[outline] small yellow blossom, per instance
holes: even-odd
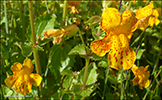
[[[71,10],[70,14],[72,14],[79,13],[77,9],[79,7],[79,3],[82,1],[80,0],[76,1],[68,1],[68,5],[69,3],[68,9],[71,8]]]
[[[13,75],[8,77],[8,78],[5,79],[5,84],[8,86],[6,87],[13,88],[15,87],[15,90],[20,93],[24,95],[29,93],[31,92],[32,84],[35,86],[39,86],[42,80],[42,77],[38,74],[33,74],[32,72],[34,67],[32,61],[30,59],[26,59],[24,60],[24,64],[23,66],[20,62],[19,64],[18,62],[11,66],[11,70],[13,71]]]
[[[92,42],[91,41],[91,46],[90,46],[92,51],[99,56],[103,56],[108,52],[110,51],[109,55],[108,56],[108,64],[111,65],[109,66],[118,70],[125,69],[130,69],[132,65],[133,65],[136,58],[135,52],[129,47],[129,43],[132,35],[133,34],[132,32],[136,30],[138,26],[137,20],[134,16],[133,12],[132,12],[128,10],[123,12],[123,13],[120,17],[120,15],[117,9],[113,8],[107,8],[103,13],[101,19],[101,28],[107,33],[104,37],[103,39],[96,40]],[[111,51],[110,50],[111,48]]]
[[[139,67],[135,66],[133,67],[131,68],[133,69],[131,69],[135,76],[135,77],[132,82],[133,82],[133,85],[137,85],[138,84],[140,89],[143,89],[143,87],[146,88],[150,85],[150,81],[148,79],[150,75],[150,72],[148,71],[147,70],[149,66],[144,67],[142,66]]]
[[[138,9],[137,9],[136,13],[136,17],[138,20],[138,25],[139,23],[138,28],[141,29],[143,31],[149,26],[151,26],[151,28],[154,24],[157,25],[161,22],[160,21],[158,18],[159,14],[157,10],[155,9],[156,10],[152,10],[154,9],[154,5],[153,4],[149,4],[151,5],[148,5],[142,8]]]
[[[77,9],[76,9],[74,5],[73,7],[72,5],[70,14],[72,14],[79,13]]]
[[[61,30],[59,29],[50,29],[48,30],[43,33],[44,35],[44,37],[40,39],[43,40],[46,38],[54,37],[53,44],[56,45],[54,44],[59,44],[61,42],[62,38],[65,34],[66,33]]]

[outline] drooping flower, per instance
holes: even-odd
[[[48,30],[43,33],[44,37],[40,39],[43,40],[46,38],[54,37],[53,44],[59,44],[60,43],[62,39],[65,34],[62,30],[58,29],[50,29]]]
[[[137,20],[132,12],[128,10],[123,12],[123,13],[120,17],[120,15],[117,9],[113,8],[107,8],[103,13],[101,19],[101,28],[107,33],[104,37],[103,39],[96,40],[91,43],[91,50],[99,56],[103,56],[108,52],[110,51],[109,55],[107,56],[109,57],[108,64],[111,65],[109,66],[118,70],[125,69],[130,69],[131,67],[134,63],[136,56],[134,50],[129,47],[129,43],[132,35],[133,34],[132,32],[136,30],[138,26]],[[111,51],[110,50],[111,48]]]
[[[143,87],[146,88],[150,85],[150,81],[148,79],[150,75],[150,72],[148,71],[147,70],[149,66],[144,67],[142,66],[139,67],[135,66],[133,67],[131,68],[133,69],[131,69],[135,76],[135,77],[132,82],[133,82],[133,86],[138,84],[140,89],[143,89]]]
[[[53,41],[54,46],[56,44],[60,44],[66,34],[67,38],[69,38],[76,34],[79,29],[77,26],[78,25],[72,24],[71,25],[63,26],[62,25],[61,29],[50,29],[46,31],[42,34],[45,36],[41,38],[42,41],[47,38],[49,38],[53,37],[54,38]]]
[[[142,30],[143,31],[149,26],[151,26],[151,28],[154,24],[157,25],[161,22],[160,21],[158,18],[159,14],[157,10],[153,8],[155,7],[153,6],[155,5],[151,4],[149,5],[148,5],[142,8],[138,9],[137,9],[136,13],[136,17],[138,20],[138,24],[139,22],[138,28]]]
[[[42,77],[38,74],[36,74],[32,73],[34,67],[32,61],[30,59],[26,59],[24,60],[24,64],[23,66],[20,62],[19,64],[18,62],[11,66],[11,70],[13,71],[13,75],[8,77],[8,78],[5,79],[5,84],[8,86],[6,87],[13,88],[15,87],[15,90],[20,93],[24,95],[29,93],[31,92],[32,84],[35,86],[39,86],[42,80]]]

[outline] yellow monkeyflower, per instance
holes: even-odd
[[[72,14],[79,13],[77,9],[78,9],[79,5],[79,3],[82,1],[80,0],[76,1],[68,1],[69,6],[67,7],[68,9],[71,8],[71,10],[70,14]]]
[[[148,5],[142,8],[138,9],[137,9],[136,13],[136,17],[138,20],[138,24],[139,22],[138,28],[142,30],[143,31],[149,26],[151,26],[151,28],[154,24],[157,25],[161,22],[160,21],[158,18],[159,14],[157,9],[153,10],[154,9],[154,5],[153,4],[149,4],[151,5]]]
[[[72,14],[79,13],[77,9],[76,9],[74,5],[73,7],[72,5],[70,14]]]
[[[44,35],[44,37],[40,39],[43,40],[46,38],[54,37],[53,44],[56,45],[54,44],[59,44],[60,43],[62,39],[65,34],[66,33],[61,30],[59,29],[50,29],[48,30],[43,33]]]
[[[20,62],[19,64],[18,62],[11,66],[11,70],[13,71],[13,75],[8,77],[8,78],[5,79],[5,84],[8,86],[6,87],[13,88],[15,87],[15,90],[20,93],[24,95],[29,93],[31,92],[32,84],[35,86],[39,86],[42,80],[42,77],[38,74],[33,74],[32,72],[34,67],[32,61],[30,59],[26,59],[24,60],[24,64],[23,66]]]
[[[131,68],[133,69],[131,69],[135,76],[135,77],[132,82],[133,82],[133,85],[137,85],[138,84],[140,89],[143,89],[143,87],[146,88],[150,85],[150,81],[148,79],[150,75],[150,72],[148,71],[147,70],[149,66],[144,67],[142,66],[139,67],[135,66],[133,67]]]
[[[103,39],[96,40],[92,42],[91,41],[91,46],[90,46],[92,51],[99,56],[103,56],[108,52],[110,51],[109,55],[107,56],[109,57],[108,64],[111,65],[109,66],[118,70],[125,69],[130,69],[132,65],[133,65],[136,58],[135,52],[129,46],[130,39],[133,33],[131,32],[135,31],[138,26],[137,20],[134,16],[133,12],[132,12],[128,10],[123,12],[123,13],[120,17],[120,15],[117,9],[113,8],[107,8],[103,13],[101,19],[101,27],[107,34],[105,35]],[[111,51],[110,50],[111,48]]]

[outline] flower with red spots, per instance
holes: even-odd
[[[161,22],[160,21],[158,18],[159,14],[157,9],[153,10],[154,6],[155,5],[151,4],[149,5],[139,9],[137,9],[136,13],[136,17],[138,20],[138,25],[139,23],[138,28],[141,29],[143,31],[149,26],[151,26],[151,28],[154,24],[157,25]]]
[[[33,74],[32,72],[34,67],[32,61],[30,59],[26,59],[25,58],[24,63],[23,67],[21,63],[18,63],[18,62],[11,66],[11,70],[12,70],[14,75],[10,76],[9,77],[5,79],[5,84],[8,86],[6,87],[13,88],[15,87],[15,90],[20,93],[24,95],[29,93],[31,92],[32,84],[35,86],[39,86],[42,80],[42,77],[38,74]]]
[[[142,89],[144,88],[142,87],[146,88],[150,85],[150,81],[148,79],[150,75],[150,72],[148,71],[147,70],[149,66],[146,66],[145,68],[142,66],[139,67],[135,66],[133,67],[131,68],[133,69],[131,69],[135,76],[135,77],[132,82],[133,82],[133,85],[137,85],[137,82],[139,84],[139,88]]]
[[[123,13],[120,17],[120,15],[117,9],[113,8],[107,8],[103,13],[101,19],[101,27],[107,34],[105,35],[103,39],[96,40],[91,43],[91,50],[99,56],[103,56],[108,52],[110,51],[109,55],[108,56],[108,64],[111,65],[109,66],[118,70],[125,69],[130,69],[132,65],[133,65],[136,58],[135,52],[129,47],[129,43],[132,35],[133,34],[132,32],[136,30],[138,26],[137,20],[132,12],[128,10],[123,12]],[[111,48],[111,51],[110,50]]]

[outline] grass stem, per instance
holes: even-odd
[[[30,20],[32,34],[33,46],[34,47],[36,46],[36,39],[35,35],[34,24],[33,13],[32,2],[30,1],[28,2],[29,6]],[[36,48],[33,48],[34,59],[35,61],[36,70],[39,75],[41,75],[41,71],[39,59],[38,52],[38,50],[34,49]],[[39,87],[40,92],[41,94],[42,89],[42,85],[41,83]]]

